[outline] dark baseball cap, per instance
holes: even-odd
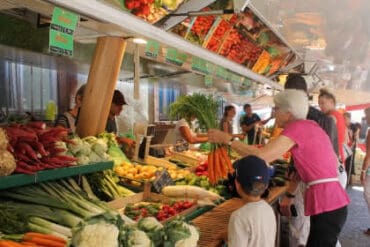
[[[114,93],[113,97],[112,102],[113,103],[117,105],[127,105],[127,104],[125,100],[124,96],[119,90],[115,90]]]
[[[247,156],[234,162],[233,166],[235,169],[236,180],[245,188],[250,188],[254,182],[260,182],[267,185],[269,183],[270,175],[269,171],[268,166],[265,161],[260,158],[256,156]]]

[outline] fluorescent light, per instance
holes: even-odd
[[[137,44],[147,44],[147,40],[140,38],[133,38],[133,42]]]

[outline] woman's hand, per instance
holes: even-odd
[[[293,203],[293,198],[290,198],[286,196],[284,196],[280,203],[280,213],[284,216],[286,216],[290,217],[291,215],[291,206]]]
[[[210,129],[208,132],[208,141],[211,143],[228,144],[229,141],[231,140],[232,136],[225,132],[215,129]]]

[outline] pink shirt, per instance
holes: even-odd
[[[297,171],[303,182],[308,183],[319,179],[332,178],[337,178],[337,158],[328,136],[316,122],[309,120],[298,120],[287,125],[282,134],[294,141],[296,145],[292,147],[291,151]],[[348,205],[350,201],[348,195],[338,181],[312,185],[306,190],[305,197],[305,215],[314,215],[335,210]]]

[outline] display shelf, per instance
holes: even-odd
[[[33,175],[21,174],[16,174],[8,176],[0,177],[0,190],[15,187],[34,184],[47,181],[73,176],[91,173],[113,168],[113,161],[106,161],[108,162],[103,162],[85,165],[54,169],[46,170],[38,172]]]

